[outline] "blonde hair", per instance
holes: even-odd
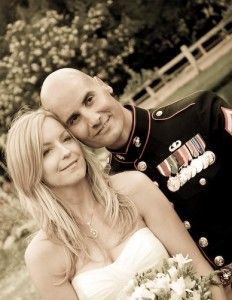
[[[82,223],[62,202],[42,180],[43,152],[42,129],[43,123],[46,117],[51,117],[57,120],[52,114],[42,109],[34,111],[28,111],[14,121],[8,133],[6,148],[7,166],[17,191],[22,205],[33,217],[37,222],[40,228],[44,230],[50,240],[61,243],[64,247],[69,258],[69,263],[66,268],[64,281],[73,277],[75,273],[75,268],[77,260],[85,259],[89,254],[86,239],[82,229]],[[133,204],[127,197],[120,194],[111,187],[109,176],[103,172],[99,163],[87,147],[81,144],[82,151],[86,161],[87,169],[86,175],[92,189],[93,194],[96,200],[104,209],[106,222],[119,230],[122,239],[134,228],[137,218],[137,213]]]

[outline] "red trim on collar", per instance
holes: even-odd
[[[110,152],[115,156],[118,154],[121,155],[126,155],[130,146],[132,138],[133,137],[136,125],[136,111],[134,106],[132,105],[126,105],[132,109],[130,110],[132,114],[132,128],[126,145],[123,147],[121,148],[126,149],[122,152],[118,152],[117,150],[112,150],[108,148],[106,149]]]
[[[146,110],[148,114],[149,124],[149,128],[148,128],[146,140],[142,151],[138,159],[140,159],[142,156],[145,150],[146,146],[147,145],[150,134],[151,126],[151,116],[148,110]]]
[[[132,118],[133,116],[132,121],[132,128],[128,142],[125,153],[123,154],[127,154],[128,150],[132,140],[132,138],[134,134],[136,123],[136,116],[135,107],[133,106],[131,106],[132,110]]]

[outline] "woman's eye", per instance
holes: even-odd
[[[71,136],[68,136],[64,138],[64,142],[66,142],[72,140]]]
[[[47,149],[43,151],[43,157],[45,157],[50,151],[50,149]]]

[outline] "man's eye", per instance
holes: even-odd
[[[73,115],[69,122],[69,125],[73,125],[78,121],[79,115],[75,114],[76,115]]]
[[[90,95],[86,100],[86,105],[90,105],[92,103],[94,98],[93,95]]]

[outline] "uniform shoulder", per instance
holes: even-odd
[[[184,107],[184,106],[192,103],[196,103],[199,101],[201,101],[207,98],[215,97],[216,96],[217,98],[217,94],[214,93],[214,92],[206,90],[201,90],[194,92],[183,97],[179,99],[178,99],[170,104],[171,105],[166,106],[166,107],[170,106],[175,105],[178,107]]]
[[[161,107],[151,110],[152,116],[153,119],[157,120],[161,120],[171,118],[187,109],[196,105],[210,105],[211,101],[213,101],[216,99],[220,99],[217,94],[214,93],[210,91],[202,90],[201,90],[188,95],[182,98],[163,107]]]

